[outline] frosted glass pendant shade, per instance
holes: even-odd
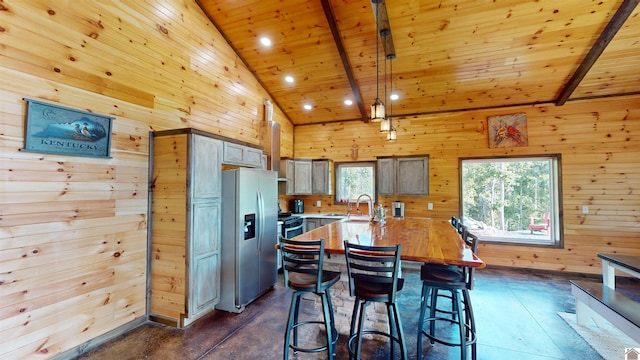
[[[380,122],[380,132],[386,132],[390,131],[392,126],[391,125],[392,121],[391,117],[388,117]]]
[[[395,142],[397,139],[397,134],[396,129],[392,127],[390,131],[387,134],[387,140],[390,142]]]
[[[371,106],[371,121],[374,122],[378,122],[382,121],[385,117],[385,107],[383,103],[377,98],[376,98],[375,102]]]

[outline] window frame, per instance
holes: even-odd
[[[564,248],[562,189],[562,159],[561,154],[532,154],[530,155],[505,155],[499,156],[465,157],[459,158],[459,212],[461,220],[464,221],[464,179],[463,166],[465,161],[480,162],[498,162],[502,161],[511,162],[520,161],[551,160],[550,179],[549,183],[550,189],[550,213],[551,229],[550,236],[548,241],[540,241],[526,240],[518,241],[518,239],[501,237],[489,237],[480,234],[479,239],[492,244],[503,245],[554,248]]]
[[[334,162],[334,204],[339,205],[337,204],[347,205],[347,202],[342,202],[339,198],[341,194],[340,189],[341,183],[340,178],[340,174],[341,168],[346,167],[371,167],[372,171],[372,185],[373,189],[371,194],[367,194],[371,196],[374,203],[377,202],[377,197],[376,170],[377,170],[375,161],[350,161],[348,162]],[[358,199],[354,198],[355,199],[347,199],[350,201],[354,202]]]

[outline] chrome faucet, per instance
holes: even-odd
[[[359,195],[356,201],[356,210],[360,215],[361,213],[360,209],[359,211],[359,206],[361,198],[365,197],[368,198],[368,209],[370,221],[374,219],[373,201],[371,196],[367,194],[362,194],[360,195]]]

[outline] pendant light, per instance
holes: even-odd
[[[385,118],[380,122],[380,132],[386,132],[390,131],[391,127],[391,116],[389,116]],[[387,56],[385,56],[384,65],[384,89],[383,98],[388,101],[387,92],[387,88],[386,84],[387,76]],[[391,108],[391,103],[389,108],[390,110]]]
[[[387,132],[391,130],[391,123],[392,121],[390,116],[380,122],[380,132]]]
[[[378,57],[379,49],[379,2],[376,2],[376,37],[376,98],[374,102],[371,106],[371,122],[379,122],[385,119],[385,110],[384,103],[381,102],[379,98],[379,86],[378,82],[379,72],[379,55]]]
[[[396,54],[391,54],[386,57],[389,59],[390,77],[390,95],[389,99],[390,103],[389,108],[389,114],[387,118],[381,122],[380,132],[386,132],[388,142],[395,142],[397,139],[397,134],[396,130],[393,126],[392,115],[392,110],[393,100],[391,100],[391,96],[393,92],[393,69],[392,64]],[[386,85],[385,87],[385,100],[386,98]],[[385,72],[386,70],[386,60],[385,62]],[[386,71],[385,73],[385,80],[386,78]]]
[[[391,129],[388,133],[387,131],[387,140],[390,142],[395,142],[397,139],[397,132],[395,128],[391,125]]]
[[[392,119],[392,100],[390,100],[389,112],[388,121],[388,125],[389,129],[387,133],[387,140],[390,142],[395,142],[397,139],[397,134],[396,130],[393,126]],[[392,62],[395,55],[391,56],[393,57],[390,56],[390,97],[393,91],[392,89],[393,81],[393,73]]]

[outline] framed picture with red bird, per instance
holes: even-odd
[[[528,146],[527,122],[525,113],[517,113],[515,114],[488,116],[489,148],[514,147]]]

